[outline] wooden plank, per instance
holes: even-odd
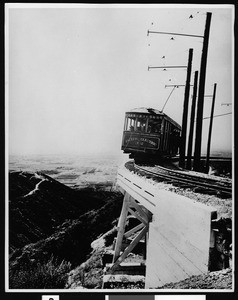
[[[161,286],[160,283],[163,285],[170,282],[177,282],[181,280],[185,279],[190,276],[170,257],[166,251],[156,239],[152,245],[154,249],[153,250],[154,254],[153,259],[154,263],[149,266],[149,270],[146,270],[146,275],[151,274],[158,280],[157,284],[152,288],[157,288]],[[151,288],[150,284],[151,284],[147,279],[147,288]],[[176,255],[174,257],[176,260]],[[156,253],[156,258],[155,255],[155,251]],[[151,250],[150,248],[149,251]]]
[[[146,225],[148,224],[148,221],[140,216],[137,212],[134,211],[130,208],[128,208],[128,211],[133,215],[139,220]]]
[[[117,177],[117,186],[120,191],[122,191],[123,195],[126,192],[130,194],[133,198],[137,200],[146,208],[150,211],[153,212],[153,211],[155,207],[154,200],[153,196],[152,196],[144,191],[141,190],[134,185],[127,181],[123,178],[119,177]]]
[[[216,210],[203,204],[195,202],[185,197],[172,194],[165,193],[161,191],[153,218],[149,228],[149,238],[147,250],[146,288],[157,288],[167,283],[180,281],[193,275],[198,275],[208,272],[209,251],[211,236],[211,219],[216,216]]]
[[[133,207],[139,212],[140,216],[146,220],[147,220],[148,223],[149,219],[149,213],[146,213],[136,202],[133,198],[132,196],[130,199],[131,200],[130,203],[130,207]]]
[[[157,212],[154,216],[155,221],[158,232],[169,238],[170,241],[176,245],[180,251],[185,253],[189,259],[203,265],[204,271],[208,265],[209,248],[211,236],[211,218],[216,216],[214,215],[215,209],[200,203],[194,202],[190,199],[183,197],[175,197],[172,195],[169,197],[161,197],[157,206]]]
[[[198,258],[199,254],[201,255],[203,254],[199,251],[197,252],[195,247],[191,247],[194,251],[196,256],[193,257],[193,260],[190,260],[190,259],[186,257],[186,255],[185,251],[181,252],[181,250],[176,248],[177,245],[175,245],[168,239],[163,235],[157,231],[155,230],[154,234],[157,238],[157,244],[159,240],[159,243],[161,248],[165,249],[165,252],[166,250],[168,256],[170,256],[172,260],[175,260],[176,264],[177,264],[181,266],[186,265],[186,269],[184,269],[184,272],[189,276],[201,274],[204,270],[202,266],[201,268],[199,263],[198,265]]]
[[[140,281],[144,282],[145,278],[144,276],[140,275],[136,275],[134,276],[130,275],[128,276],[123,274],[115,275],[108,274],[103,276],[103,283],[112,282],[122,282],[135,283],[139,281]]]
[[[118,265],[116,269],[114,274],[119,274],[136,275],[141,275],[145,276],[145,271],[146,267],[145,264],[137,263],[127,263],[123,262],[119,265]],[[109,269],[114,265],[112,264],[106,264],[106,269],[110,270]]]
[[[130,230],[125,233],[124,236],[126,238],[130,237],[131,235],[144,227],[144,224],[142,223],[134,227]]]
[[[115,262],[118,258],[119,257],[122,245],[123,236],[125,231],[126,221],[128,210],[129,205],[130,197],[128,193],[127,192],[124,196],[124,199],[122,208],[121,213],[118,224],[118,232],[116,241],[114,257],[113,258],[113,262]]]
[[[143,259],[146,260],[147,256],[147,252],[148,238],[148,230],[145,235],[145,246],[143,254]]]

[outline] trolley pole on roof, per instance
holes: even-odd
[[[190,84],[191,71],[192,67],[193,49],[189,49],[189,54],[187,72],[187,76],[185,88],[184,100],[183,109],[182,128],[181,138],[180,142],[179,153],[180,154],[179,161],[179,166],[183,168],[185,167],[185,149],[186,145],[187,125],[188,105],[189,100]]]
[[[191,161],[192,149],[193,141],[194,123],[195,113],[196,103],[197,91],[198,75],[198,71],[195,71],[194,82],[193,94],[191,110],[190,125],[189,137],[188,142],[187,156],[186,169],[191,170]]]
[[[196,171],[200,171],[201,169],[201,151],[202,131],[203,109],[204,101],[204,97],[205,83],[206,75],[207,57],[210,27],[212,13],[208,12],[207,15],[205,29],[204,34],[204,38],[202,54],[201,61],[200,73],[199,84],[198,98],[197,111],[197,116],[196,133],[195,142],[194,161],[194,165],[193,169]]]
[[[215,104],[216,88],[217,84],[215,83],[214,85],[213,98],[212,102],[211,113],[209,129],[208,139],[207,148],[206,166],[206,171],[208,174],[209,170],[209,165],[210,153],[211,137],[213,121],[214,109]]]

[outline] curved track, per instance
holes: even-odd
[[[216,195],[222,198],[227,198],[232,196],[232,183],[231,179],[216,177],[217,176],[208,177],[207,175],[203,176],[200,174],[194,172],[190,172],[182,170],[177,170],[163,167],[158,165],[154,166],[141,166],[134,163],[130,161],[125,164],[125,167],[131,171],[133,171],[141,175],[149,177],[156,181],[162,181],[167,183],[171,183],[176,186],[183,188],[191,188],[195,192]]]

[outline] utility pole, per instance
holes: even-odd
[[[210,151],[211,139],[212,128],[213,122],[214,108],[215,104],[216,88],[217,84],[215,82],[214,86],[213,97],[211,110],[211,114],[209,128],[208,141],[207,145],[207,149],[206,166],[206,171],[208,174],[209,168]]]
[[[205,83],[206,75],[207,57],[210,29],[211,19],[212,13],[208,12],[207,15],[205,29],[204,34],[204,38],[202,54],[201,61],[200,73],[199,84],[198,99],[197,110],[197,114],[196,135],[195,142],[194,163],[194,168],[192,168],[196,171],[200,171],[201,169],[201,152],[202,130],[203,111],[204,99]]]
[[[187,77],[186,81],[184,98],[183,111],[182,126],[182,130],[180,144],[179,151],[180,155],[179,160],[179,166],[182,168],[186,167],[185,166],[185,151],[186,143],[187,125],[188,105],[189,100],[190,84],[191,71],[192,67],[193,49],[189,49],[189,54],[187,72]]]
[[[188,142],[187,156],[186,169],[191,170],[191,163],[192,147],[193,141],[194,123],[195,113],[196,103],[197,91],[198,75],[198,71],[195,71],[194,81],[193,94],[191,110],[190,125],[189,137]]]

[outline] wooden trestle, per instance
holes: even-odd
[[[117,228],[118,230],[114,252],[113,260],[111,268],[106,272],[111,275],[116,269],[125,259],[128,255],[135,247],[140,241],[144,236],[145,240],[145,248],[146,250],[147,232],[148,234],[149,224],[152,216],[151,212],[147,210],[144,206],[140,205],[129,193],[125,192],[124,197],[123,204],[120,217],[119,219]],[[125,232],[127,218],[128,218],[129,214],[137,218],[140,222],[140,224]],[[123,241],[133,235],[134,236],[130,244],[123,250]],[[146,254],[144,253],[144,259]]]
[[[211,226],[211,221],[217,218],[217,212],[215,208],[192,200],[187,197],[159,188],[146,178],[132,173],[123,167],[118,169],[117,184],[118,190],[124,195],[124,199],[118,225],[117,239],[115,244],[112,262],[105,265],[105,272],[103,283],[104,288],[110,287],[110,281],[114,285],[116,281],[121,282],[120,276],[124,276],[129,282],[135,280],[132,277],[140,276],[140,280],[144,281],[145,289],[156,288],[161,287],[167,283],[176,282],[183,280],[191,276],[203,274],[207,272],[209,267],[209,254],[210,248],[214,248],[213,232]],[[146,264],[140,262],[136,267],[130,262],[124,261],[128,255],[144,237],[147,243],[145,246],[146,252]],[[127,219],[135,217],[139,220],[134,228],[126,230]]]

